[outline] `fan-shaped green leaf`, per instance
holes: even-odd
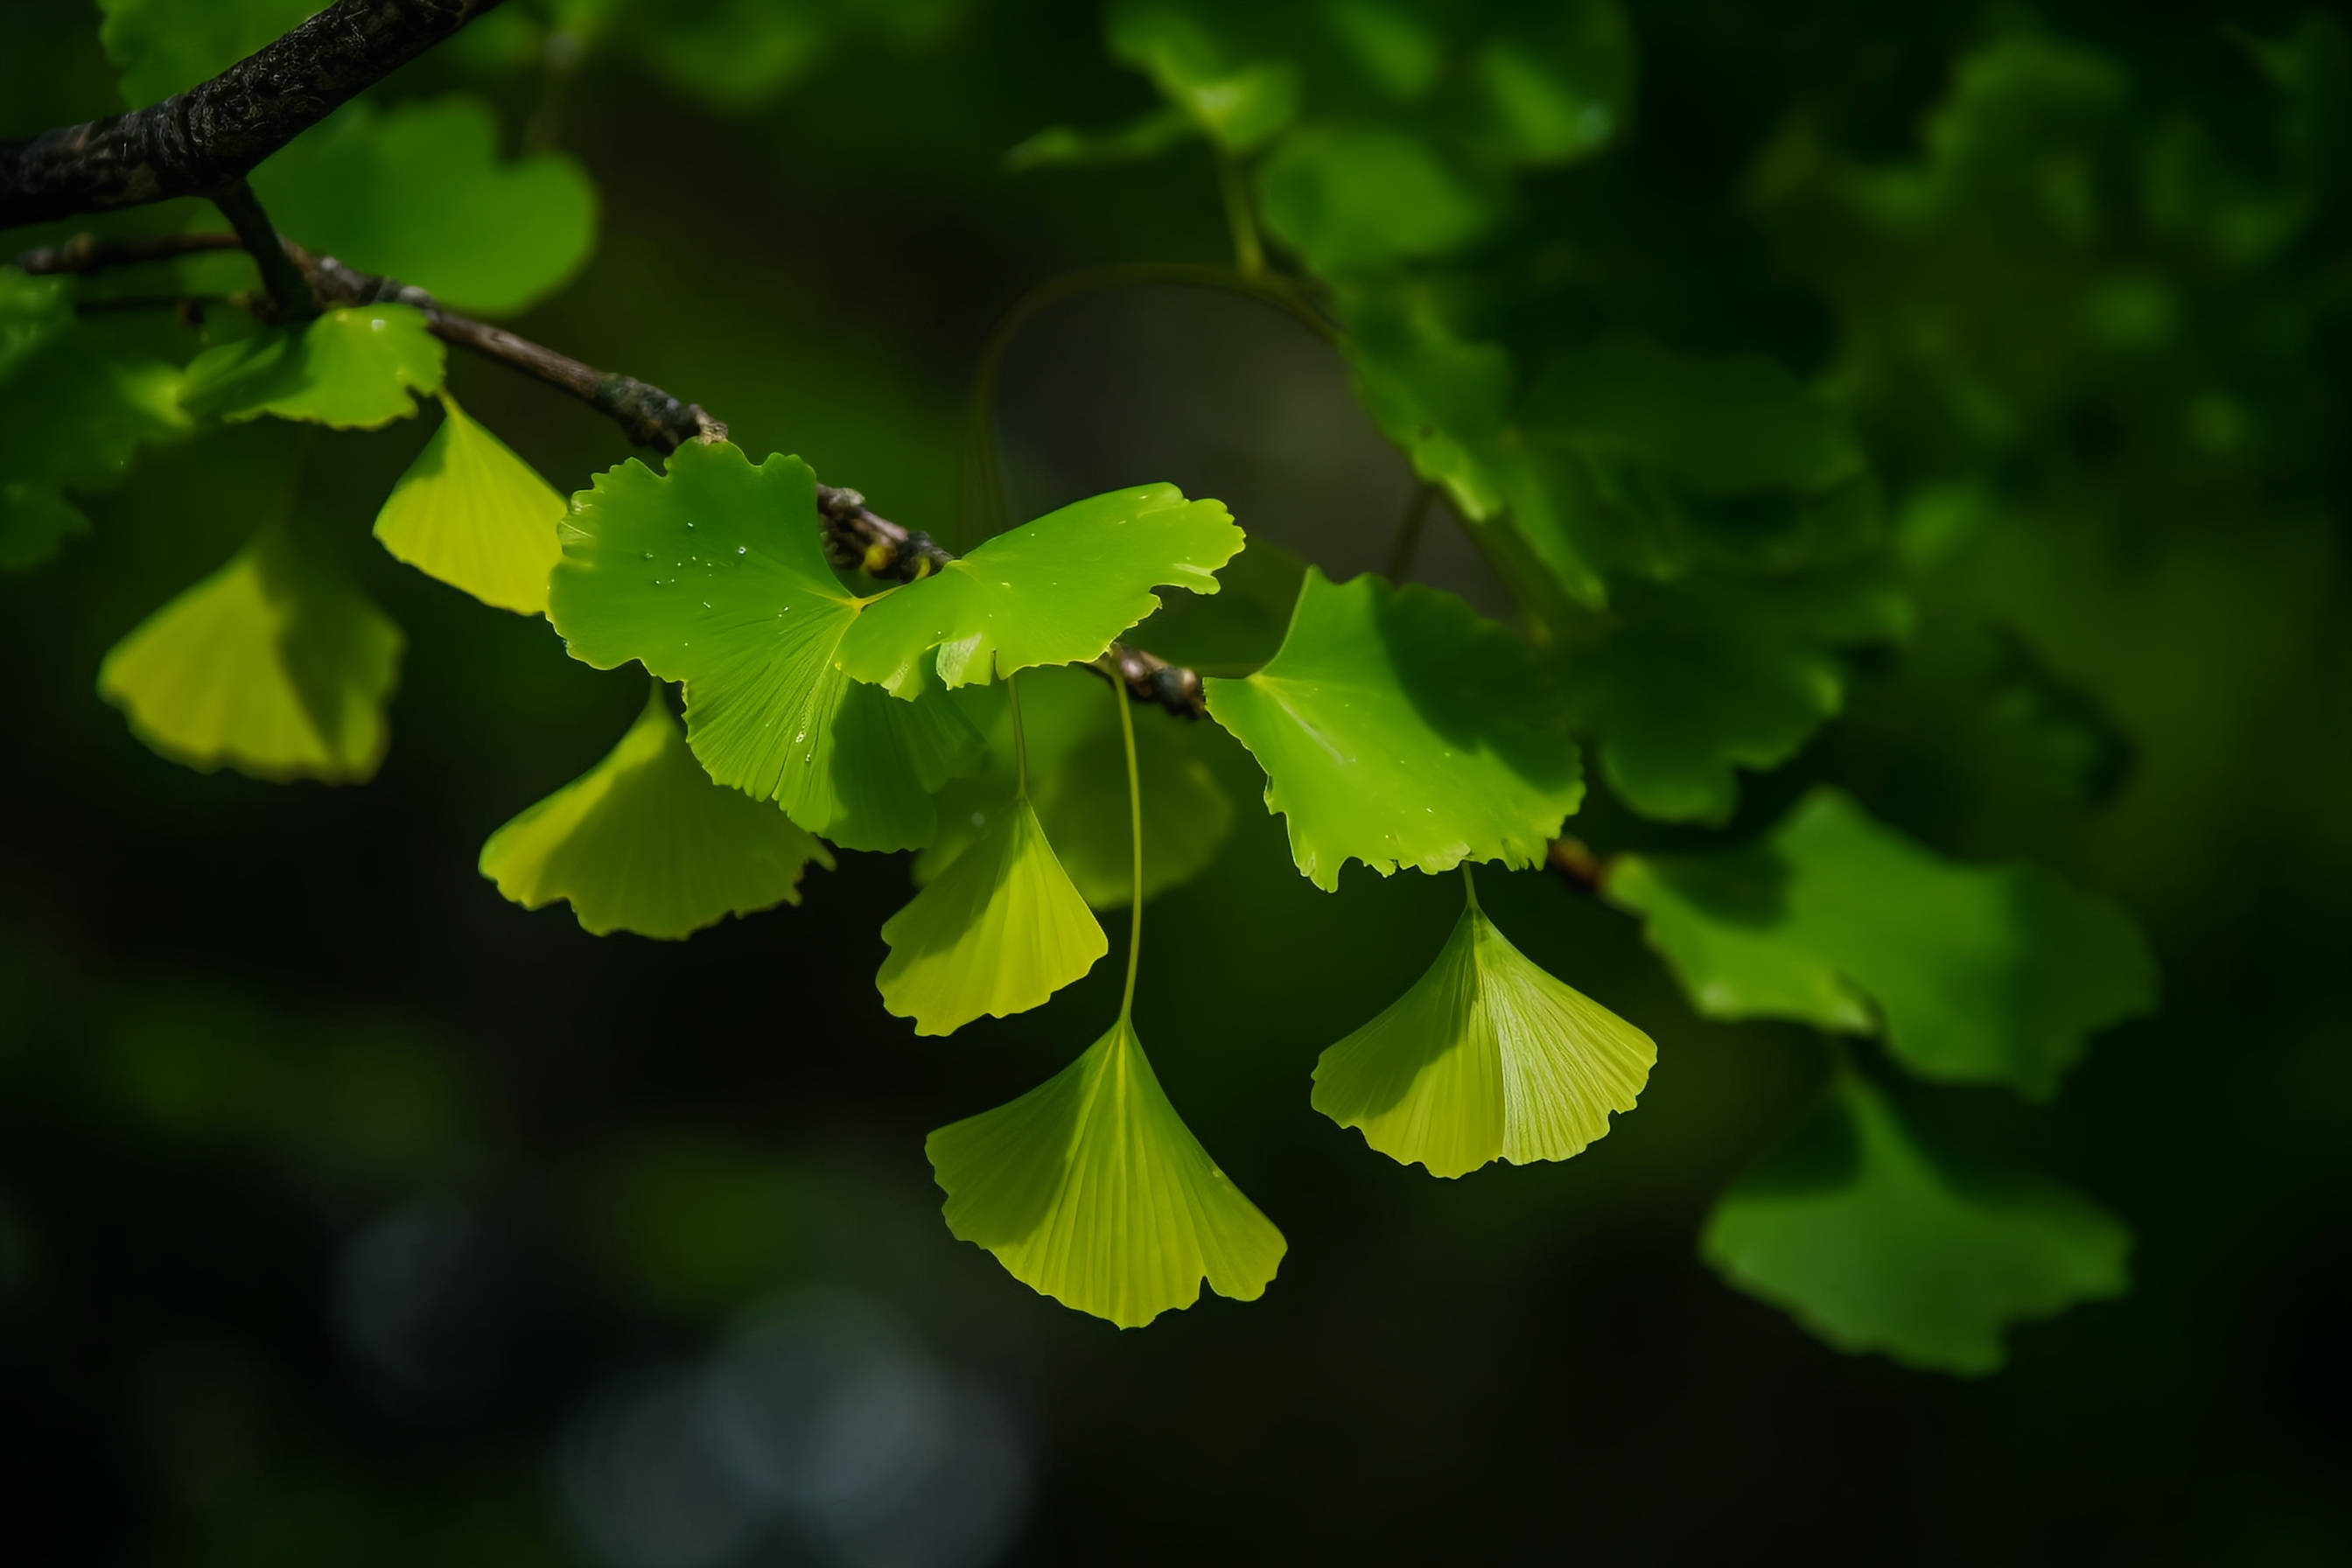
[[[504,896],[530,910],[567,900],[583,928],[595,936],[625,930],[653,938],[680,939],[726,918],[800,901],[799,882],[809,861],[834,868],[827,848],[772,806],[712,782],[695,761],[659,690],[614,751],[586,773],[523,812],[494,833],[483,847],[478,867]]]
[[[714,780],[776,802],[801,827],[852,848],[919,847],[937,827],[930,794],[982,762],[984,745],[967,720],[935,689],[907,703],[849,679],[834,662],[842,640],[866,604],[835,579],[822,552],[812,472],[797,458],[773,457],[756,468],[732,445],[693,443],[670,455],[663,476],[633,460],[596,477],[562,529],[563,554],[550,580],[549,616],[576,658],[604,669],[635,659],[664,679],[685,681],[688,744]]]
[[[1433,5],[1398,4],[1396,0],[1327,0],[1318,8],[1325,24],[1360,74],[1384,96],[1407,102],[1423,97],[1437,82],[1446,65],[1447,41],[1437,27]]]
[[[1832,649],[1906,636],[1912,620],[1909,601],[1895,579],[1877,563],[1790,576],[1696,575],[1668,587],[1621,582],[1612,621],[1566,665],[1565,679],[1579,728],[1594,738],[1601,772],[1612,790],[1635,811],[1662,820],[1722,824],[1737,808],[1738,769],[1769,769],[1787,762],[1843,704],[1847,672]]]
[[[1533,9],[1528,14],[1543,19],[1491,35],[1478,47],[1471,66],[1482,117],[1478,140],[1492,152],[1517,163],[1541,166],[1566,163],[1591,157],[1611,144],[1629,121],[1635,68],[1633,39],[1625,17],[1613,0],[1579,0]]]
[[[415,413],[414,395],[434,393],[441,385],[446,353],[420,311],[407,305],[381,304],[331,310],[302,324],[274,328],[205,350],[189,364],[181,392],[182,405],[191,416],[241,421],[268,415],[344,428],[376,428]]]
[[[1038,1088],[1004,1106],[933,1131],[925,1147],[947,1201],[943,1210],[951,1233],[992,1251],[1017,1279],[1068,1306],[1131,1328],[1196,1301],[1202,1284],[1234,1300],[1257,1300],[1272,1279],[1287,1247],[1280,1233],[1212,1161],[1167,1099],[1131,1026],[1123,1019],[1075,1062]]]
[[[1583,794],[1577,748],[1554,719],[1540,670],[1522,643],[1449,595],[1411,585],[1397,591],[1371,575],[1336,586],[1310,569],[1282,648],[1266,667],[1245,679],[1207,680],[1209,712],[1248,748],[1269,775],[1265,805],[1286,817],[1294,861],[1317,886],[1334,890],[1342,864],[1355,858],[1385,876],[1402,865],[1434,873],[1467,860],[1498,859],[1512,867],[1536,864]]]
[[[1701,1236],[1701,1256],[1736,1287],[1791,1312],[1808,1330],[1842,1352],[1880,1352],[1908,1365],[1972,1376],[1995,1371],[2003,1362],[2002,1330],[2019,1320],[2052,1315],[2077,1302],[2118,1296],[2127,1288],[2128,1230],[2079,1194],[2021,1172],[1958,1174],[1923,1147],[1882,1095],[1855,1075],[1842,1072],[1807,1121],[1720,1198]]]
[[[1213,34],[1195,10],[1162,0],[1118,0],[1108,18],[1108,46],[1114,57],[1149,76],[1162,95],[1226,153],[1253,153],[1280,132],[1296,116],[1301,89],[1297,67],[1286,60],[1245,58],[1233,42]]]
[[[454,309],[489,315],[519,312],[557,290],[581,268],[593,247],[597,207],[595,189],[578,162],[560,153],[538,153],[509,161],[499,159],[497,119],[488,102],[468,94],[379,107],[363,101],[348,106],[267,161],[252,176],[256,190],[281,231],[358,268],[416,285]]]
[[[73,279],[29,277],[13,267],[0,267],[0,429],[7,433],[0,450],[0,568],[26,568],[50,558],[65,537],[87,531],[88,522],[65,492],[110,489],[123,476],[138,446],[175,438],[189,427],[178,405],[180,372],[148,356],[131,322],[75,318]]]
[[[1369,1145],[1402,1163],[1422,1163],[1433,1176],[1457,1177],[1498,1159],[1516,1163],[1570,1158],[1609,1131],[1610,1113],[1631,1111],[1656,1058],[1651,1038],[1526,959],[1486,918],[1473,896],[1436,962],[1397,1002],[1320,1056],[1311,1103],[1341,1126],[1359,1128]]]
[[[2032,1095],[2048,1094],[2095,1031],[2155,1006],[2158,972],[2143,939],[2124,912],[2032,865],[1966,866],[1936,855],[1874,820],[1843,793],[1821,789],[1806,798],[1760,847],[1729,856],[1622,857],[1606,882],[1610,900],[1643,916],[1648,941],[1666,957],[1698,1011],[1714,1018],[1782,1017],[1852,1033],[1884,1030],[1892,1054],[1922,1077],[1950,1082],[2007,1082]]]
[[[984,1015],[1003,1017],[1039,1005],[1063,986],[1082,976],[1108,952],[1107,936],[1058,861],[1025,795],[1016,794],[964,852],[883,925],[881,935],[890,950],[877,980],[886,1007],[892,1015],[915,1020],[917,1033],[944,1036]]]
[[[229,563],[150,616],[110,650],[100,668],[99,692],[124,711],[139,738],[160,753],[205,772],[224,764],[274,783],[305,776],[331,783],[362,781],[373,775],[388,742],[384,709],[395,683],[403,638],[397,626],[352,587],[299,552],[281,527],[267,527]]]
[[[440,396],[445,419],[380,510],[373,531],[393,556],[492,605],[528,615],[546,610],[548,579],[562,551],[557,529],[568,510],[563,498],[492,434],[473,422],[446,393]]]
[[[1096,677],[1076,669],[1043,668],[1024,674],[1019,683],[1029,800],[1071,881],[1095,910],[1125,907],[1130,900],[1132,876],[1130,827],[1121,733],[1108,686]],[[1231,829],[1231,796],[1200,755],[1199,741],[1214,737],[1211,728],[1143,714],[1136,727],[1143,809],[1145,899],[1191,879],[1210,863]],[[916,858],[913,872],[919,884],[933,880],[999,818],[1016,784],[1010,710],[998,702],[990,722],[989,764],[980,774],[950,784],[939,796],[940,832]]]
[[[1190,116],[1172,107],[1154,110],[1121,125],[1098,132],[1087,132],[1066,126],[1052,126],[1029,137],[1007,152],[1004,162],[1008,172],[1022,172],[1041,167],[1111,165],[1147,161],[1198,137],[1200,130]]]
[[[1069,505],[991,540],[937,572],[872,602],[843,638],[837,660],[851,676],[908,696],[919,689],[918,661],[936,647],[938,674],[949,688],[997,679],[1034,666],[1087,662],[1100,656],[1118,637],[1160,606],[1154,585],[1178,585],[1201,595],[1216,593],[1215,572],[1241,550],[1244,539],[1221,501],[1186,500],[1173,485],[1157,484],[1102,495]]]
[[[1453,255],[1486,235],[1499,213],[1496,202],[1415,135],[1391,127],[1307,126],[1283,141],[1259,169],[1255,186],[1265,226],[1319,274],[1335,278],[1376,274],[1412,262]]]
[[[321,8],[319,0],[205,0],[194,5],[183,0],[98,0],[104,17],[99,35],[109,57],[119,68],[121,93],[127,107],[142,108],[194,86],[261,48]]]
[[[1426,298],[1400,299],[1359,290],[1350,301],[1349,353],[1359,397],[1386,436],[1404,452],[1422,479],[1443,487],[1463,516],[1481,521],[1499,511],[1504,499],[1494,467],[1493,446],[1504,429],[1515,385],[1510,356],[1497,344],[1465,342],[1441,321]]]

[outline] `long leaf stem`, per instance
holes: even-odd
[[[1131,715],[1129,702],[1115,696],[1121,729],[1130,807],[1131,870],[1130,930],[1127,969],[1119,1016],[1122,1023],[1129,1021],[1139,969],[1143,914],[1143,848],[1139,772]]]

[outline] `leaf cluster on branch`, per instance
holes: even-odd
[[[1097,911],[1129,909],[1124,999],[1097,1043],[1031,1093],[930,1135],[949,1226],[1045,1295],[1129,1327],[1213,1292],[1254,1300],[1274,1280],[1286,1241],[1186,1127],[1134,1028],[1144,905],[1210,864],[1234,808],[1143,706],[1221,727],[1255,760],[1300,875],[1338,897],[1345,867],[1464,876],[1461,919],[1420,979],[1370,986],[1360,1026],[1322,1052],[1310,1103],[1380,1153],[1439,1177],[1579,1155],[1635,1108],[1660,1055],[1652,1037],[1526,957],[1480,903],[1471,868],[1549,870],[1635,920],[1700,1018],[1787,1020],[1828,1037],[1830,1065],[1811,1114],[1722,1196],[1699,1241],[1712,1266],[1840,1347],[1963,1373],[1998,1366],[2009,1324],[2125,1289],[2128,1234],[2111,1215],[1999,1151],[1954,1155],[1920,1130],[1888,1073],[2048,1099],[2097,1032],[2155,1006],[2155,963],[2126,914],[2040,866],[1957,860],[1906,835],[1835,782],[1803,791],[1761,832],[1750,777],[1785,768],[1845,711],[1867,668],[1997,640],[1938,590],[1936,567],[1991,502],[1950,476],[2000,458],[2064,396],[2053,362],[2107,375],[2090,339],[2159,330],[2147,289],[2022,346],[1977,328],[1997,313],[1921,237],[2061,271],[2103,240],[2088,197],[2020,174],[2004,142],[2028,122],[2069,159],[2113,158],[2118,100],[2095,59],[2038,34],[2000,35],[1967,59],[1914,162],[1864,166],[1792,128],[1754,174],[1757,220],[1838,318],[1835,361],[1810,376],[1748,345],[1668,331],[1591,208],[1635,116],[1636,30],[1611,0],[1535,9],[1114,0],[1106,40],[1155,100],[1127,124],[1043,130],[1009,154],[1018,171],[1087,170],[1204,150],[1234,240],[1233,267],[1149,266],[1049,282],[1007,322],[982,371],[1036,302],[1136,280],[1227,289],[1302,320],[1343,357],[1358,399],[1419,481],[1386,574],[1336,582],[1209,500],[1147,483],[1075,501],[955,555],[786,455],[745,453],[700,406],[488,323],[562,287],[591,246],[594,189],[561,153],[499,159],[493,119],[471,100],[341,106],[489,5],[343,0],[288,32],[206,46],[131,0],[115,0],[107,30],[129,93],[163,102],[0,146],[0,225],[51,220],[187,195],[215,200],[234,230],[88,236],[27,251],[0,275],[0,424],[9,430],[0,563],[30,566],[88,526],[73,499],[112,484],[140,448],[263,417],[374,430],[437,405],[441,422],[374,521],[393,556],[499,609],[546,618],[577,660],[650,674],[653,697],[606,758],[491,836],[481,872],[525,908],[566,901],[585,931],[670,938],[801,898],[835,848],[915,851],[916,894],[882,929],[881,1005],[928,1035],[1035,1009],[1112,952]],[[280,521],[110,652],[99,687],[158,752],[265,778],[367,779],[383,757],[402,633]],[[2325,166],[2293,128],[2348,77],[2342,28],[2316,19],[2263,47],[2284,151],[2268,184],[2174,136],[2151,141],[2135,245],[2242,237],[2209,270],[2290,267]],[[499,362],[596,408],[659,461],[625,460],[562,495],[446,394],[449,347]],[[2070,748],[2066,788],[2093,799],[2097,727],[2030,650],[2004,644],[1996,690],[1970,716]],[[1460,529],[1510,595],[1507,624],[1409,577],[1432,519]],[[109,295],[96,279],[161,267],[183,281],[243,258],[242,289]],[[1559,200],[1579,217],[1583,247],[1518,243],[1529,212]],[[173,354],[132,306],[177,300],[203,337]],[[726,53],[709,18],[670,36],[654,68]],[[1620,853],[1564,836],[1597,789]],[[983,518],[1003,511],[984,427],[970,470]],[[697,69],[714,98],[771,90],[750,75]],[[1884,1066],[1858,1065],[1847,1039],[1881,1041]]]

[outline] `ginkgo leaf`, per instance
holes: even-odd
[[[541,152],[502,161],[496,117],[488,102],[468,94],[453,95],[381,107],[362,100],[347,106],[263,163],[251,176],[255,189],[278,226],[310,247],[373,273],[416,285],[456,310],[498,315],[521,310],[558,289],[583,266],[593,246],[596,217],[596,190],[579,163],[563,153]]]
[[[1471,859],[1533,866],[1582,796],[1578,749],[1539,698],[1544,676],[1523,644],[1450,595],[1415,586],[1394,590],[1372,575],[1337,585],[1310,569],[1281,649],[1267,666],[1245,679],[1206,680],[1208,711],[1251,751],[1268,775],[1266,807],[1286,816],[1294,858],[1302,874],[1328,891],[1336,889],[1341,865],[1355,858],[1385,876],[1403,865],[1435,873]]]
[[[1131,1026],[1124,1018],[1067,1068],[1011,1103],[931,1132],[925,1149],[947,1198],[943,1212],[951,1233],[992,1251],[1015,1278],[1043,1294],[1125,1328],[1143,1326],[1163,1311],[1189,1307],[1202,1286],[1234,1300],[1256,1300],[1273,1278],[1287,1246],[1280,1233],[1218,1168],[1168,1100]]]
[[[1570,1158],[1609,1131],[1611,1113],[1633,1110],[1656,1058],[1650,1037],[1526,959],[1488,920],[1473,896],[1436,962],[1396,1003],[1322,1054],[1314,1073],[1313,1106],[1342,1126],[1358,1128],[1370,1146],[1403,1163],[1422,1163],[1433,1176],[1457,1177],[1498,1159],[1514,1163]]]
[[[344,428],[376,428],[415,413],[415,395],[430,395],[441,386],[446,353],[420,310],[400,303],[332,309],[302,324],[273,328],[205,350],[188,365],[181,403],[189,415],[240,421],[268,415]]]
[[[1625,15],[1612,0],[1577,0],[1570,4],[1529,8],[1518,27],[1489,36],[1477,49],[1472,70],[1483,113],[1475,140],[1512,162],[1536,165],[1565,163],[1590,157],[1609,145],[1627,124],[1636,70],[1634,40]]]
[[[2095,1031],[2155,1006],[2157,966],[2136,926],[2121,910],[2030,865],[1970,866],[1943,858],[1872,818],[1846,795],[1823,788],[1805,798],[1761,846],[1732,855],[1620,857],[1606,879],[1607,897],[1644,918],[1646,939],[1665,956],[1698,1012],[1716,1018],[1781,1017],[1856,1034],[1884,1030],[1891,1053],[1921,1077],[1950,1082],[2006,1082],[2033,1096],[2048,1094]]]
[[[490,605],[527,615],[546,611],[548,578],[562,552],[557,529],[568,509],[563,498],[492,434],[475,422],[444,392],[444,422],[398,482],[376,518],[373,533],[396,558]]]
[[[1018,685],[1026,755],[1026,795],[1071,881],[1096,911],[1125,907],[1132,898],[1132,845],[1122,738],[1108,684],[1076,669],[1044,668],[1024,673]],[[1203,743],[1215,739],[1213,728],[1144,713],[1135,726],[1143,805],[1143,893],[1147,900],[1197,875],[1213,859],[1233,826],[1232,797],[1200,754]],[[999,819],[1015,793],[1016,764],[1010,710],[1001,702],[976,721],[989,731],[989,763],[980,773],[952,783],[939,795],[940,833],[915,858],[916,882],[928,885]]]
[[[587,773],[525,810],[493,834],[483,847],[478,867],[505,897],[530,910],[567,900],[583,928],[595,936],[625,930],[653,938],[680,939],[726,918],[800,901],[799,882],[809,861],[834,868],[828,849],[772,806],[712,782],[693,758],[659,690],[616,747]]]
[[[1514,390],[1514,370],[1509,355],[1498,344],[1467,342],[1449,329],[1424,297],[1399,298],[1360,289],[1349,293],[1348,353],[1359,398],[1385,435],[1404,452],[1422,479],[1442,487],[1464,516],[1476,522],[1494,515],[1504,503],[1491,449],[1504,426]]]
[[[67,538],[89,531],[88,519],[55,488],[0,479],[0,570],[20,570],[52,559]]]
[[[1098,132],[1088,132],[1067,126],[1052,126],[1027,138],[1006,153],[1003,164],[1009,172],[1022,172],[1041,167],[1111,165],[1149,160],[1200,136],[1199,127],[1191,116],[1181,110],[1171,107],[1154,110],[1122,124]]]
[[[1156,484],[1101,495],[1069,505],[991,540],[937,572],[871,601],[842,640],[838,662],[852,676],[908,697],[918,689],[919,659],[936,647],[938,675],[949,688],[998,679],[1034,666],[1087,662],[1100,656],[1118,636],[1160,607],[1154,586],[1175,585],[1201,595],[1217,592],[1215,572],[1242,549],[1244,537],[1221,501],[1186,500],[1173,485]]]
[[[156,752],[205,772],[226,764],[251,776],[275,782],[307,777],[331,783],[364,781],[375,773],[389,740],[384,708],[395,683],[403,637],[397,626],[356,590],[300,552],[281,527],[270,526],[223,567],[150,616],[112,647],[100,667],[99,692],[125,712],[135,733]]]
[[[982,1016],[1005,1016],[1033,1008],[1086,973],[1108,952],[1107,937],[1055,854],[1025,795],[1017,794],[971,845],[884,924],[880,934],[890,949],[877,980],[887,1011],[915,1021],[916,1033],[944,1036]]]
[[[1412,261],[1434,259],[1455,253],[1486,235],[1499,213],[1498,204],[1418,136],[1389,126],[1310,125],[1286,138],[1261,164],[1255,184],[1265,226],[1320,275],[1343,278],[1379,274]]]
[[[26,568],[52,557],[63,539],[88,531],[88,521],[67,494],[104,491],[121,481],[138,447],[184,436],[191,425],[179,407],[180,370],[157,359],[135,324],[114,317],[77,317],[74,279],[30,277],[12,267],[0,267],[0,426],[8,436],[0,446],[0,568]]]
[[[2128,1230],[2079,1194],[2022,1172],[1959,1173],[1921,1144],[1881,1093],[1852,1072],[1840,1073],[1808,1120],[1720,1198],[1701,1236],[1700,1255],[1735,1287],[1790,1311],[1808,1330],[1842,1352],[1879,1352],[1908,1365],[1967,1375],[1992,1373],[2004,1360],[2002,1331],[2016,1321],[2052,1315],[2077,1302],[2118,1296],[2127,1288]]]
[[[778,805],[803,828],[853,849],[919,847],[937,827],[931,794],[982,763],[985,746],[971,725],[936,688],[904,702],[851,679],[835,665],[837,648],[867,602],[842,586],[823,556],[812,471],[797,458],[773,456],[756,468],[730,443],[691,443],[670,455],[663,476],[633,460],[596,477],[562,529],[563,553],[550,580],[549,616],[576,658],[603,669],[636,660],[662,679],[685,681],[688,745],[713,779]]]
[[[1283,59],[1242,58],[1231,41],[1214,35],[1196,9],[1156,0],[1120,0],[1111,7],[1107,27],[1108,47],[1114,57],[1148,75],[1163,96],[1221,149],[1234,154],[1252,153],[1281,132],[1296,115],[1301,91],[1297,65]]]
[[[1879,562],[1783,576],[1695,575],[1669,586],[1622,583],[1613,601],[1617,612],[1597,637],[1567,663],[1564,678],[1572,717],[1594,742],[1601,773],[1612,792],[1643,816],[1719,826],[1738,807],[1739,769],[1768,770],[1787,762],[1843,704],[1848,677],[1836,650],[1859,644],[1900,640],[1911,628],[1911,605],[1900,584]]]
[[[127,107],[142,108],[199,84],[280,37],[322,7],[319,0],[206,0],[196,5],[179,0],[98,0],[103,17],[99,36],[108,56],[119,68],[121,93]]]

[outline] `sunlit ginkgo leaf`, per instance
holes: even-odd
[[[1571,1157],[1610,1131],[1610,1113],[1631,1111],[1655,1060],[1650,1037],[1526,959],[1487,919],[1473,896],[1437,960],[1403,996],[1366,1025],[1324,1052],[1315,1071],[1312,1104],[1340,1125],[1359,1128],[1370,1146],[1403,1163],[1422,1163],[1433,1176],[1456,1177],[1496,1160],[1520,1163]]]
[[[2087,1198],[2027,1172],[1957,1168],[1921,1143],[1882,1093],[1853,1072],[1841,1072],[1808,1120],[1723,1194],[1702,1231],[1700,1255],[1734,1286],[1791,1312],[1809,1330],[1842,1352],[1881,1352],[1906,1364],[1961,1374],[1990,1373],[2005,1359],[2000,1332],[2014,1321],[2052,1315],[2078,1301],[2117,1296],[2127,1288],[2128,1230]]]
[[[583,930],[598,936],[623,930],[655,938],[679,939],[726,918],[800,901],[799,883],[807,862],[833,869],[834,860],[824,846],[770,805],[712,782],[696,762],[658,690],[620,743],[590,772],[520,814],[485,842],[478,866],[505,896],[530,910],[567,900]]]
[[[938,673],[948,688],[998,679],[1034,666],[1086,662],[1099,657],[1115,639],[1160,606],[1153,587],[1176,584],[1201,595],[1217,592],[1215,572],[1242,549],[1244,536],[1221,501],[1186,500],[1173,485],[1154,484],[1081,500],[991,540],[938,572],[875,600],[842,640],[839,663],[851,676],[911,696],[920,657],[936,647]]]
[[[272,328],[205,350],[189,364],[181,394],[182,406],[192,416],[238,421],[267,416],[320,423],[339,428],[376,428],[415,413],[415,395],[436,392],[444,377],[445,352],[421,311],[395,303],[334,309],[299,324]]]
[[[1048,668],[1029,671],[1019,679],[1027,798],[1071,881],[1097,911],[1124,907],[1131,900],[1132,845],[1120,727],[1101,679],[1081,669]],[[1145,899],[1193,879],[1212,862],[1231,830],[1234,810],[1231,795],[1202,757],[1208,747],[1224,743],[1213,728],[1146,711],[1135,725],[1143,805]],[[990,763],[981,773],[951,783],[940,795],[940,831],[917,856],[913,869],[918,884],[930,883],[1011,807],[1018,768],[1009,709],[1000,701],[973,719],[990,733]],[[956,699],[969,704],[992,699],[998,689],[966,689]]]
[[[1087,972],[1108,952],[1105,934],[1048,844],[1025,794],[1017,794],[977,840],[881,928],[889,951],[877,980],[886,1006],[894,1016],[913,1018],[919,1034],[946,1035],[983,1015],[1003,1016],[1031,1009]]]
[[[1471,859],[1533,866],[1583,797],[1578,749],[1538,693],[1545,679],[1523,644],[1450,595],[1413,586],[1394,590],[1371,575],[1338,585],[1310,570],[1281,649],[1268,665],[1244,679],[1206,680],[1208,711],[1250,750],[1267,774],[1266,807],[1286,816],[1296,865],[1316,886],[1335,890],[1341,865],[1355,858],[1385,876],[1403,865],[1435,873]]]
[[[135,733],[158,752],[204,771],[226,764],[257,778],[277,781],[305,777],[333,783],[365,781],[379,766],[389,737],[383,710],[396,680],[403,637],[397,626],[352,587],[299,552],[282,527],[270,526],[223,567],[150,616],[108,652],[98,676],[100,694],[124,711]]]
[[[393,556],[494,606],[527,615],[545,612],[548,577],[562,552],[557,529],[568,508],[562,497],[492,434],[475,422],[444,392],[444,422],[398,482],[377,516],[373,531]]]
[[[1271,1280],[1287,1247],[1280,1233],[1215,1164],[1168,1100],[1130,1025],[1124,1018],[1067,1068],[1011,1103],[933,1131],[925,1149],[947,1198],[943,1212],[951,1233],[992,1251],[1016,1279],[1063,1303],[1128,1329],[1196,1301],[1202,1283],[1227,1298],[1255,1300]]]
[[[906,702],[850,679],[835,665],[836,649],[868,602],[840,585],[822,552],[813,473],[797,458],[774,455],[756,468],[730,443],[691,443],[670,455],[664,476],[634,460],[598,475],[561,530],[564,552],[550,580],[549,616],[576,658],[603,669],[636,660],[656,675],[685,682],[688,738],[697,758],[716,781],[777,802],[800,826],[849,848],[887,849],[920,847],[937,827],[931,794],[982,762],[985,747],[972,727],[936,687]]]

